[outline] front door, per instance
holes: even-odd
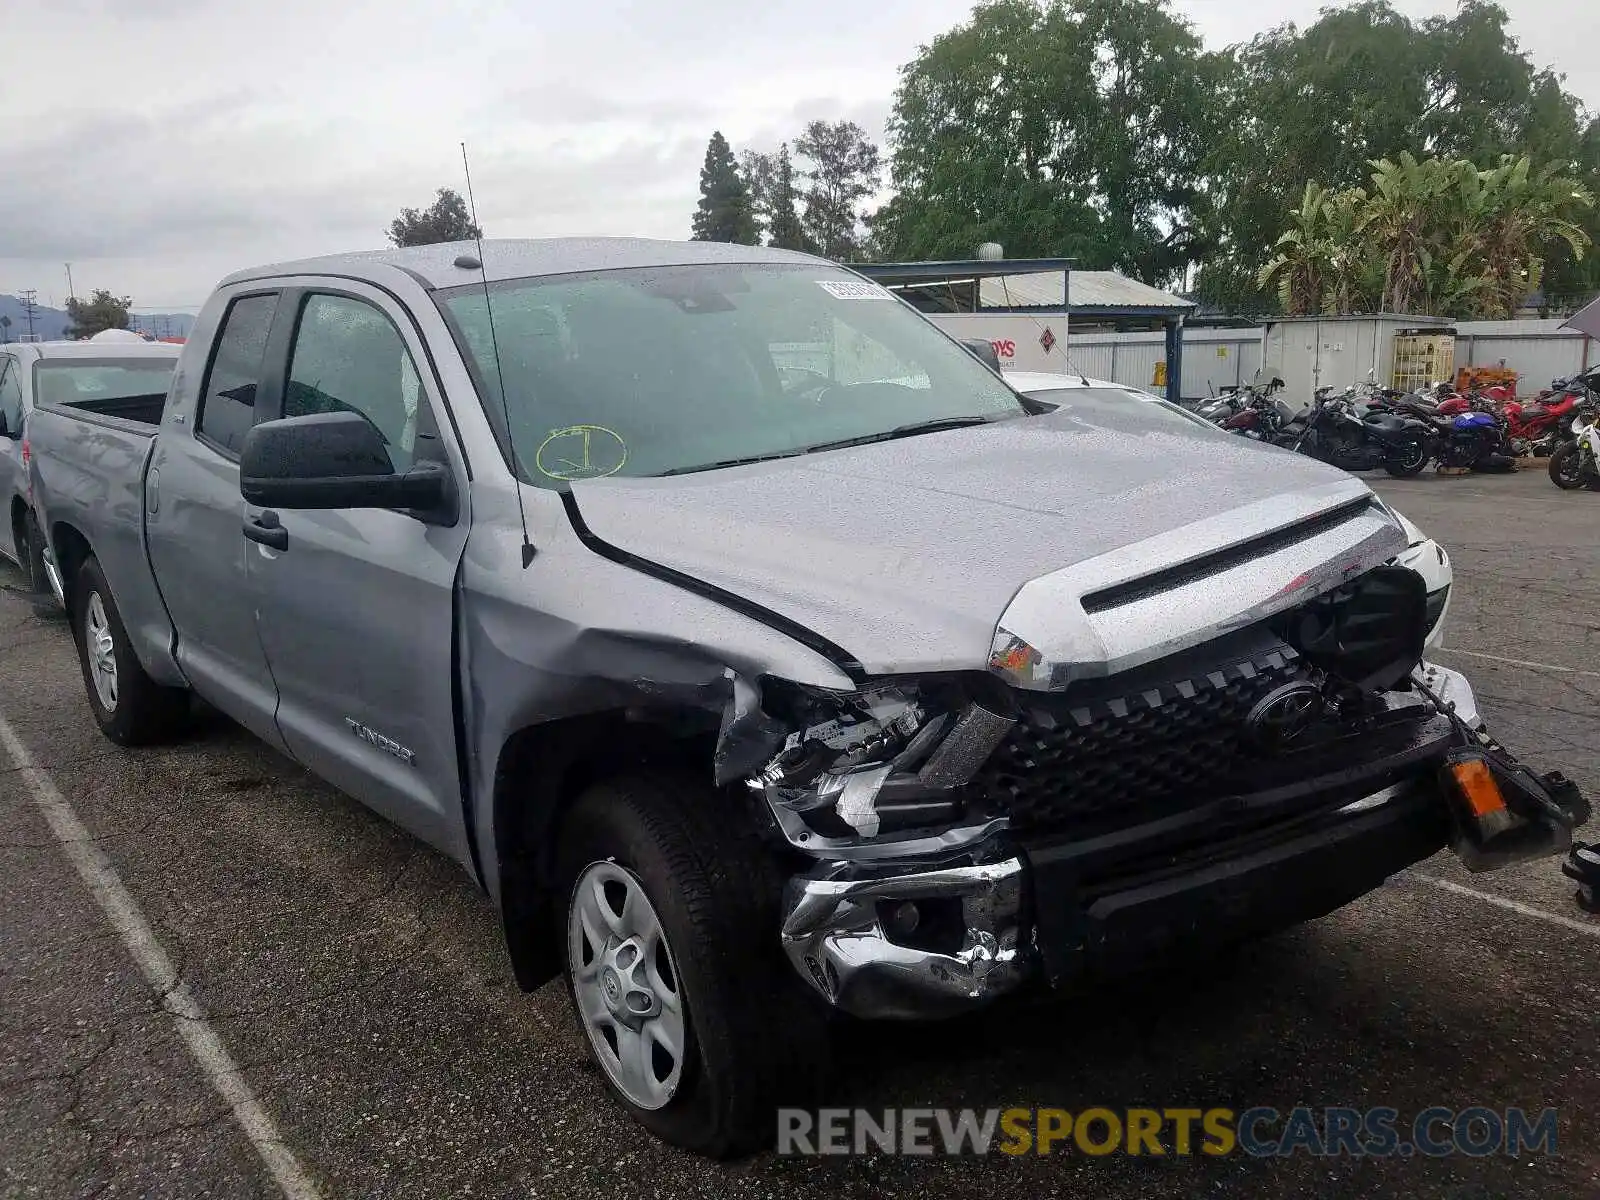
[[[469,525],[464,513],[449,527],[401,511],[358,509],[319,511],[280,509],[275,516],[288,539],[281,549],[247,542],[249,569],[258,601],[259,634],[278,690],[278,724],[287,747],[304,765],[431,843],[467,862],[455,729],[454,584]],[[293,292],[298,311],[283,389],[283,416],[357,410],[383,434],[394,471],[403,472],[424,455],[448,463],[440,438],[434,382],[420,377],[415,364],[427,361],[409,320],[378,291],[351,284],[334,290]]]
[[[196,692],[263,739],[282,748],[274,717],[278,698],[256,628],[256,603],[246,571],[246,542],[241,533],[245,507],[240,491],[238,460],[245,436],[256,419],[257,392],[261,391],[267,343],[280,297],[274,292],[234,297],[223,317],[192,424],[164,423],[146,478],[146,523],[149,551],[164,602],[179,633],[177,659]]]

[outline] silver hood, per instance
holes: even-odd
[[[615,547],[704,581],[789,618],[846,649],[872,674],[984,668],[1000,634],[1020,637],[1041,653],[1046,673],[1023,686],[1060,687],[1071,677],[1119,671],[1291,604],[1403,549],[1406,539],[1358,479],[1310,459],[1195,426],[1129,414],[1089,417],[1060,412],[741,467],[665,478],[596,480],[574,484],[574,499],[590,531]]]

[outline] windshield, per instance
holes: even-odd
[[[879,286],[823,264],[743,264],[633,269],[507,281],[489,286],[461,286],[440,294],[440,303],[475,376],[485,408],[522,480],[548,487],[609,475],[654,476],[804,452],[842,442],[905,435],[924,423],[991,420],[1025,415],[1018,396],[971,355]]]
[[[85,358],[41,359],[34,364],[35,399],[40,405],[86,405],[99,408],[99,402],[162,399],[166,395],[177,360],[175,355],[171,357],[89,359]]]
[[[1120,388],[1101,388],[1089,387],[1037,389],[1025,392],[1030,398],[1085,417],[1124,417],[1135,415],[1158,427],[1177,425],[1196,426],[1218,433],[1217,427],[1203,418],[1179,406],[1156,397]]]

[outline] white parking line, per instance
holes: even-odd
[[[1462,650],[1445,646],[1439,647],[1436,652],[1468,656],[1508,665],[1600,678],[1600,671],[1592,671],[1527,660],[1504,657],[1492,654]]]
[[[1452,881],[1408,870],[1401,872],[1402,877],[1432,886],[1451,893],[1480,900],[1494,906],[1592,937],[1600,940],[1600,921],[1588,922],[1554,913],[1517,901],[1467,887]]]
[[[287,1200],[318,1200],[318,1190],[286,1143],[179,975],[138,906],[69,803],[42,769],[35,766],[29,752],[8,721],[0,714],[0,740],[57,840],[166,1010],[190,1052],[225,1102]]]

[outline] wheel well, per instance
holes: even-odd
[[[562,951],[554,934],[553,895],[554,850],[564,816],[578,796],[600,780],[643,768],[684,770],[704,776],[709,789],[715,734],[696,719],[684,730],[657,720],[640,721],[624,710],[561,719],[524,728],[507,739],[498,758],[493,792],[495,853],[499,869],[502,918],[517,983],[530,991],[561,972]]]
[[[75,527],[64,523],[58,523],[53,527],[50,541],[54,549],[57,569],[61,579],[63,594],[70,614],[74,583],[77,570],[93,554],[88,541]]]

